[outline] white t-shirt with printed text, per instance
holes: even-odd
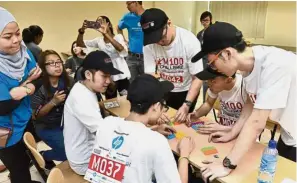
[[[115,81],[121,80],[127,78],[128,80],[131,76],[128,66],[124,57],[127,57],[128,55],[128,49],[123,37],[121,34],[118,34],[114,36],[114,39],[121,44],[124,48],[121,52],[117,51],[111,43],[105,43],[104,38],[102,37],[98,37],[92,40],[84,40],[85,45],[88,47],[94,48],[98,48],[99,50],[103,51],[108,54],[111,58],[114,68],[115,68],[123,72],[123,74],[114,75],[112,76],[112,80]]]
[[[209,89],[207,90],[209,97],[214,98],[214,99],[219,97],[221,110],[219,114],[220,119],[219,123],[222,125],[227,126],[231,126],[235,124],[235,123],[239,118],[242,110],[247,98],[247,96],[241,74],[236,74],[234,87],[230,90],[229,91],[225,90],[217,94],[215,94]]]
[[[279,123],[281,127],[281,137],[285,144],[291,146],[296,146],[296,142],[297,104],[297,82],[296,78],[297,74],[297,69],[296,54],[275,47],[259,46],[252,47],[255,59],[253,71],[246,77],[244,79],[246,90],[251,100],[254,104],[254,108],[259,109],[271,109],[270,119]]]
[[[197,54],[201,50],[201,46],[199,41],[193,33],[185,29],[176,26],[176,36],[173,42],[168,46],[162,46],[155,44],[148,45],[143,48],[144,60],[144,65],[145,73],[155,73],[156,65],[159,73],[162,80],[168,80],[174,84],[174,90],[171,92],[179,92],[188,91],[190,88],[192,80],[192,76],[203,70],[203,64],[201,59],[195,63],[191,63],[191,58]]]
[[[100,127],[96,134],[96,143],[94,148],[101,151],[103,150],[108,151],[112,150],[112,144],[114,139],[120,136],[123,136],[123,142],[114,153],[121,155],[127,159],[127,162],[122,183],[152,183],[152,178],[155,176],[156,182],[165,183],[181,183],[181,181],[173,155],[167,139],[162,135],[148,128],[142,123],[138,122],[126,121],[123,118],[108,116],[100,123]]]
[[[95,143],[95,134],[103,118],[101,114],[97,97],[95,93],[91,91],[85,86],[78,81],[73,87],[65,103],[64,108],[64,126],[63,130],[65,149],[67,158],[72,169],[77,173],[82,175],[86,172],[88,163]]]

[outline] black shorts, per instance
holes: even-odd
[[[279,155],[283,157],[293,161],[296,162],[296,147],[286,145],[283,141],[281,137],[280,137],[278,141],[277,147],[278,153],[279,151]]]
[[[177,110],[183,105],[186,99],[188,92],[189,91],[185,91],[183,92],[171,92],[167,94],[165,98],[166,100],[167,105]],[[195,108],[195,106],[199,95],[199,93],[193,102],[192,100],[192,106],[190,108],[189,112],[193,112]]]

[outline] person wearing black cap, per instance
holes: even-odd
[[[201,72],[196,75],[200,80],[207,81],[209,88],[207,91],[208,97],[204,103],[194,112],[188,115],[188,123],[199,119],[200,117],[205,116],[209,113],[215,103],[216,100],[219,99],[221,109],[219,115],[219,122],[210,122],[198,128],[198,133],[209,134],[213,133],[217,131],[230,131],[237,122],[239,118],[247,97],[244,87],[245,87],[242,79],[242,75],[238,74],[234,74],[231,78],[221,73],[217,72],[209,67],[208,67]]]
[[[207,55],[209,60],[208,64],[214,69],[231,77],[239,69],[244,75],[245,88],[250,100],[254,105],[250,113],[240,115],[246,118],[243,128],[232,128],[232,131],[228,133],[217,132],[210,135],[210,140],[217,142],[223,142],[235,138],[239,134],[237,141],[231,151],[224,160],[222,164],[211,164],[202,168],[204,178],[211,176],[211,179],[227,175],[233,170],[253,144],[258,136],[266,126],[266,122],[268,118],[279,123],[281,127],[281,136],[278,142],[278,147],[279,155],[296,162],[296,132],[297,114],[296,116],[297,102],[296,96],[297,90],[297,69],[296,54],[278,48],[265,46],[259,46],[247,47],[242,34],[236,27],[228,23],[222,22],[217,22],[206,29],[204,36],[204,41],[201,51],[191,60],[194,62]]]
[[[187,136],[179,142],[178,147],[181,157],[178,164],[178,170],[167,138],[157,132],[158,130],[154,131],[147,127],[148,125],[153,126],[157,126],[157,121],[160,117],[168,108],[163,97],[174,88],[173,84],[167,81],[161,82],[151,75],[145,74],[137,77],[131,84],[129,88],[127,98],[131,102],[130,114],[126,119],[110,116],[105,118],[99,125],[96,135],[96,143],[94,147],[94,153],[92,157],[107,159],[107,165],[106,169],[112,168],[113,166],[118,167],[119,171],[110,172],[115,175],[107,180],[111,180],[114,176],[117,181],[124,183],[151,183],[154,177],[157,183],[163,183],[167,182],[174,183],[188,183],[188,158],[195,146],[194,140]],[[94,178],[94,170],[99,167],[105,164],[103,161],[97,161],[91,158],[89,168],[85,177],[90,180]],[[176,131],[171,126],[166,130]],[[160,130],[165,130],[159,125]],[[98,170],[95,177],[98,177]],[[120,171],[124,168],[124,172]]]
[[[178,110],[174,120],[181,122],[185,121],[189,111],[193,111],[195,106],[200,89],[202,85],[202,81],[195,77],[195,74],[203,70],[202,61],[197,63],[191,63],[191,59],[201,47],[200,43],[193,33],[180,27],[174,26],[167,16],[161,9],[152,8],[147,10],[142,14],[140,22],[144,33],[144,57],[145,73],[154,74],[157,65],[158,71],[162,80],[166,80],[172,82],[175,87],[173,91],[168,94],[166,101],[169,106]]]
[[[66,155],[69,162],[70,166],[77,174],[84,175],[86,171],[92,149],[95,142],[95,133],[97,130],[99,125],[103,119],[101,115],[96,93],[104,93],[111,81],[111,75],[121,74],[122,72],[114,68],[110,57],[104,51],[93,51],[86,57],[82,65],[82,74],[83,81],[76,83],[73,87],[69,94],[64,106],[63,120],[62,120],[64,140]]]

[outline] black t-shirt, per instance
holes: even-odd
[[[52,129],[60,126],[64,108],[64,102],[63,102],[52,108],[52,109],[48,114],[33,121],[37,129]],[[63,90],[67,97],[70,91],[71,87],[65,87],[61,88],[60,83],[57,88],[51,88],[51,96],[48,96],[48,94],[43,84],[31,97],[31,106],[36,115],[41,109],[44,106],[52,100],[53,96],[53,94],[57,91],[61,91]],[[73,85],[73,80],[74,79],[70,78],[71,86]],[[61,82],[60,80],[59,83]]]
[[[83,61],[83,59],[78,57],[70,57],[70,58],[66,60],[65,67],[67,69],[71,69],[72,73],[75,73],[79,66],[81,66],[81,65]]]

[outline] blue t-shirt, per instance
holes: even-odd
[[[20,104],[12,113],[12,118],[14,127],[12,136],[11,137],[8,142],[7,147],[11,146],[15,144],[20,141],[23,135],[25,129],[28,122],[31,117],[32,112],[30,102],[30,98],[31,97],[27,96],[22,99],[22,100]],[[0,101],[8,100],[12,99],[10,94],[10,90],[15,87],[18,87],[23,80],[24,82],[27,78],[29,73],[32,69],[36,67],[36,62],[31,52],[27,51],[31,59],[27,61],[26,69],[25,67],[24,75],[21,82],[19,81],[11,78],[4,74],[0,72]],[[2,127],[6,127],[11,128],[9,115],[5,115],[7,116],[0,116],[0,126]]]
[[[121,30],[127,28],[128,32],[129,40],[129,50],[134,53],[143,53],[143,34],[142,29],[140,23],[140,19],[141,17],[134,13],[128,13],[124,15],[121,20],[120,20],[118,25]]]

